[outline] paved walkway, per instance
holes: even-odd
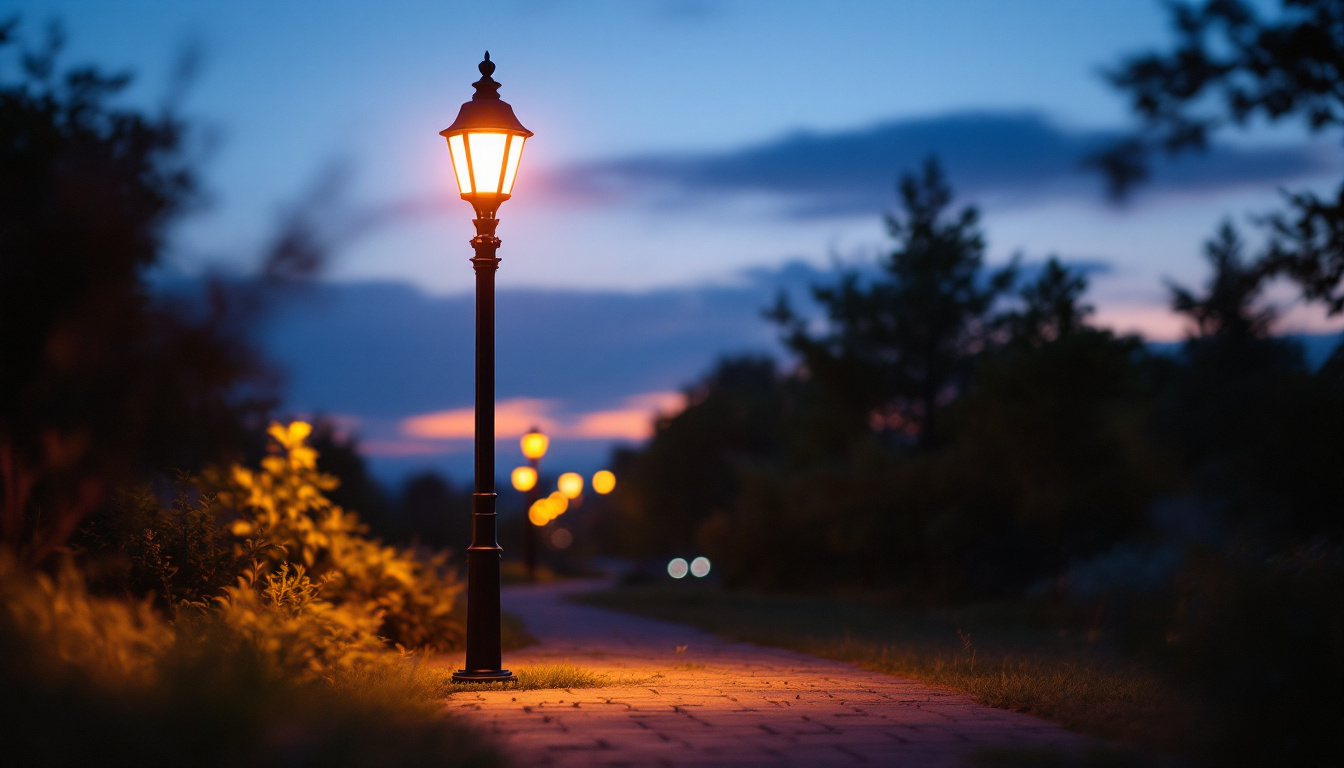
[[[540,644],[504,656],[506,668],[564,662],[609,675],[617,682],[609,687],[567,690],[470,692],[453,695],[448,706],[495,735],[520,766],[959,766],[969,752],[1006,747],[1077,749],[1087,744],[1084,738],[1035,717],[980,706],[965,696],[918,683],[788,651],[725,641],[694,628],[565,602],[564,594],[602,586],[593,581],[506,588],[503,609],[521,616]],[[462,663],[447,656],[443,663]]]

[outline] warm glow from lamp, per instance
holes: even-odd
[[[552,517],[558,516],[566,511],[569,505],[569,498],[559,491],[550,494],[547,498],[551,503],[555,509],[555,513]]]
[[[573,499],[579,496],[582,492],[584,484],[584,480],[582,476],[577,473],[571,472],[563,473],[558,479],[557,484],[559,491],[568,499]]]
[[[540,499],[531,506],[528,512],[528,518],[531,524],[540,527],[546,525],[551,518],[549,515],[550,504],[548,499]]]
[[[511,476],[512,485],[516,490],[524,492],[531,490],[536,484],[538,478],[536,470],[529,466],[519,466],[512,471]]]
[[[492,221],[499,204],[510,197],[526,139],[533,134],[519,122],[510,105],[500,99],[498,92],[501,85],[490,77],[496,69],[488,54],[478,67],[483,77],[474,84],[475,92],[471,100],[463,104],[454,123],[439,133],[447,139],[460,195],[475,207],[480,218]]]
[[[614,489],[616,482],[615,474],[607,470],[602,470],[594,474],[592,481],[592,488],[596,493],[604,495],[609,493]]]
[[[549,443],[549,438],[544,434],[538,431],[534,430],[524,435],[523,435],[520,441],[521,449],[525,457],[529,459],[538,460],[542,458],[547,451]]]

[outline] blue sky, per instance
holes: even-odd
[[[895,176],[932,151],[942,156],[962,200],[982,205],[991,261],[1052,255],[1095,264],[1092,296],[1103,322],[1159,338],[1179,337],[1180,323],[1164,309],[1163,278],[1197,283],[1203,272],[1198,247],[1224,215],[1238,219],[1275,206],[1277,185],[1328,187],[1344,167],[1337,137],[1311,139],[1291,127],[1232,136],[1210,156],[1169,167],[1131,203],[1121,209],[1105,202],[1100,180],[1077,170],[1077,157],[1130,125],[1124,102],[1098,74],[1122,56],[1169,41],[1161,5],[1145,0],[948,0],[943,2],[629,1],[399,2],[114,2],[13,2],[31,32],[54,16],[68,26],[70,58],[138,72],[132,100],[158,104],[182,50],[197,50],[202,67],[181,108],[197,123],[210,206],[178,231],[171,269],[189,275],[208,268],[246,272],[288,207],[325,186],[332,220],[349,224],[326,277],[346,300],[375,281],[444,323],[471,284],[469,207],[452,194],[451,166],[438,131],[452,121],[487,47],[497,63],[502,95],[536,136],[528,143],[514,198],[502,208],[500,289],[538,304],[617,307],[612,323],[575,321],[572,345],[589,351],[583,365],[557,376],[501,375],[501,392],[525,418],[553,418],[594,463],[611,438],[583,437],[591,415],[653,408],[723,351],[771,348],[772,335],[749,304],[803,270],[872,259],[887,247],[879,215],[892,206]],[[286,311],[265,341],[291,368],[290,406],[345,414],[369,442],[383,446],[388,473],[417,461],[457,462],[461,442],[434,438],[428,415],[458,412],[470,402],[468,368],[447,357],[441,387],[415,395],[362,378],[333,381],[337,358],[316,353],[341,323],[421,336],[373,367],[393,380],[413,379],[434,354],[435,329],[383,323],[397,302],[329,300],[327,315]],[[1282,295],[1288,330],[1338,328]],[[635,356],[619,354],[621,339],[666,338]],[[703,308],[735,290],[731,313]],[[680,330],[661,337],[669,311],[682,315]]]

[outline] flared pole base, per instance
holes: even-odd
[[[510,682],[516,679],[512,672],[508,670],[458,670],[452,674],[452,680],[460,682]]]

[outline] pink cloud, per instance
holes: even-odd
[[[652,436],[653,421],[660,416],[672,416],[684,409],[686,404],[684,395],[676,392],[652,392],[626,398],[624,408],[580,414],[575,422],[562,432],[562,436],[574,439],[608,439],[643,440]]]
[[[543,399],[517,398],[500,401],[496,407],[496,439],[507,439],[519,437],[533,427],[538,427],[553,437],[578,440],[643,440],[651,436],[653,420],[660,415],[674,415],[685,407],[685,397],[678,392],[651,392],[625,398],[622,408],[563,415],[554,414],[555,402]],[[474,410],[469,407],[413,416],[402,420],[400,424],[402,434],[408,437],[432,440],[470,440],[474,434]]]
[[[1137,333],[1152,341],[1178,341],[1185,336],[1190,327],[1188,322],[1181,316],[1174,313],[1164,305],[1150,304],[1111,304],[1100,306],[1094,318],[1097,325],[1110,328],[1118,333]]]
[[[548,432],[556,432],[556,421],[547,414],[553,407],[552,401],[528,398],[515,398],[497,402],[495,412],[496,439],[501,439],[521,436],[534,426]],[[401,433],[411,437],[444,440],[471,439],[474,435],[474,408],[469,407],[409,417],[401,421]]]

